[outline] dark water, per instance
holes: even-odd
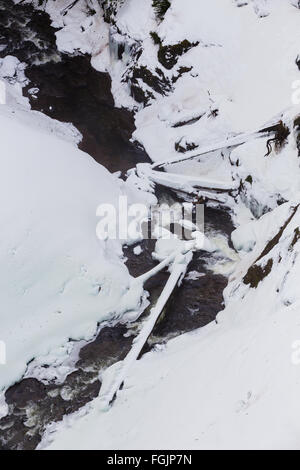
[[[89,57],[80,55],[70,56],[58,53],[55,43],[55,31],[51,28],[48,16],[25,5],[15,6],[11,0],[0,0],[0,41],[1,57],[11,53],[27,63],[26,75],[30,81],[27,90],[33,87],[39,88],[38,99],[31,98],[31,107],[59,120],[73,123],[83,135],[82,148],[111,171],[125,171],[141,161],[148,161],[148,157],[143,150],[129,142],[134,128],[134,117],[128,110],[115,108],[110,89],[109,75],[97,72],[91,67]],[[44,384],[33,378],[24,379],[6,391],[6,400],[9,406],[9,414],[0,421],[0,449],[34,449],[40,441],[46,425],[76,411],[98,395],[101,385],[98,377],[99,371],[124,358],[132,344],[133,336],[124,336],[131,325],[101,325],[96,339],[82,347],[75,369],[60,386],[54,383]],[[207,263],[212,255],[202,252],[195,254],[188,270],[206,274],[195,281],[185,279],[182,284],[175,292],[165,309],[164,314],[156,326],[143,352],[173,336],[205,325],[214,320],[217,314],[223,307],[223,290],[227,283],[227,279],[208,270]],[[143,253],[139,256],[133,255],[133,247],[125,249],[128,268],[133,276],[138,276],[156,265],[151,256],[154,246],[154,240],[145,240],[143,244]],[[205,213],[206,227],[229,236],[233,228],[227,212],[207,208]],[[168,277],[168,272],[163,272],[147,282],[146,289],[150,292],[152,301],[158,297]],[[34,37],[35,41],[28,39]]]
[[[72,122],[82,134],[83,139],[79,147],[88,153],[97,161],[103,164],[112,172],[131,169],[139,162],[145,162],[149,161],[147,154],[137,145],[129,141],[135,129],[133,114],[124,108],[120,109],[114,107],[114,101],[111,92],[111,80],[108,74],[98,72],[90,66],[90,57],[83,55],[68,55],[57,52],[55,30],[51,26],[50,18],[45,13],[33,10],[29,5],[14,5],[11,0],[0,0],[0,50],[4,47],[0,54],[0,58],[11,54],[27,64],[26,75],[30,83],[25,91],[25,95],[32,88],[39,88],[38,99],[30,99],[32,109],[40,111],[53,118],[63,122]]]

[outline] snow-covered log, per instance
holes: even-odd
[[[208,198],[212,198],[221,202],[225,203],[226,199],[224,195],[229,194],[238,189],[237,182],[231,181],[226,181],[214,180],[199,176],[185,175],[175,173],[156,171],[148,164],[137,165],[137,173],[139,177],[148,179],[156,184],[178,191],[188,194],[198,194],[201,192],[202,195]]]
[[[152,170],[162,168],[168,165],[179,163],[206,155],[213,152],[220,151],[220,150],[233,148],[244,144],[249,141],[259,138],[275,138],[276,134],[276,123],[275,125],[258,131],[252,132],[243,133],[231,138],[225,139],[205,145],[197,149],[197,151],[188,154],[184,156],[179,156],[167,161],[163,161],[157,162],[152,165]]]
[[[173,262],[171,269],[171,273],[167,282],[160,296],[155,305],[152,309],[139,334],[134,341],[130,351],[124,360],[120,365],[114,378],[108,389],[104,386],[104,392],[102,396],[100,392],[101,410],[106,411],[112,403],[123,384],[133,363],[137,360],[142,350],[165,306],[177,285],[185,274],[188,266],[192,258],[192,251],[203,248],[203,234],[195,232],[195,240],[182,243],[182,248],[175,251],[155,268],[136,279],[136,282],[145,282],[151,277],[168,265]]]

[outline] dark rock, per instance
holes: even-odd
[[[149,70],[144,66],[138,67],[133,67],[126,77],[126,81],[130,83],[131,89],[131,94],[136,101],[145,105],[147,105],[150,99],[154,97],[153,93],[149,90],[145,90],[141,88],[139,84],[139,80],[142,80],[147,87],[162,95],[166,95],[172,89],[171,85],[169,81],[161,70],[157,68],[156,71],[156,76]]]
[[[173,68],[178,62],[178,58],[188,51],[192,48],[197,46],[200,42],[192,43],[187,40],[185,40],[177,44],[162,46],[159,47],[158,56],[159,61],[165,68],[169,70]]]

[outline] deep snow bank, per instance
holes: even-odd
[[[37,113],[15,110],[2,106],[0,110],[0,127],[1,131],[0,148],[0,195],[2,202],[0,210],[1,230],[0,265],[1,292],[0,339],[7,344],[7,365],[0,367],[0,389],[19,379],[26,369],[26,364],[36,356],[48,353],[51,349],[66,343],[68,339],[91,338],[95,332],[98,322],[136,307],[141,292],[137,289],[129,299],[122,301],[131,279],[127,270],[120,258],[122,251],[120,241],[103,242],[97,239],[96,232],[97,221],[96,210],[100,203],[110,203],[117,207],[119,195],[128,194],[129,200],[134,197],[134,191],[130,191],[104,168],[87,155],[80,151],[73,144],[55,136],[53,122]],[[41,128],[43,122],[48,124],[49,129]],[[67,132],[68,127],[57,124]]]

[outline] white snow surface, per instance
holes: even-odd
[[[97,220],[96,209],[100,203],[110,203],[117,207],[119,196],[127,194],[130,200],[137,196],[135,190],[131,190],[85,153],[78,150],[74,144],[56,136],[51,119],[45,118],[50,129],[41,128],[41,114],[0,106],[0,127],[1,131],[0,150],[1,169],[0,176],[0,195],[2,202],[0,210],[1,229],[0,268],[1,299],[0,320],[1,326],[0,337],[7,345],[7,364],[0,367],[0,390],[21,378],[26,369],[26,364],[35,357],[48,354],[53,349],[65,344],[69,339],[89,339],[95,334],[98,322],[119,315],[128,310],[134,310],[140,303],[141,290],[137,288],[125,297],[131,282],[131,278],[121,259],[122,251],[120,240],[105,242],[98,240],[96,233]],[[65,126],[66,134],[70,127]],[[27,123],[23,120],[26,113]]]

